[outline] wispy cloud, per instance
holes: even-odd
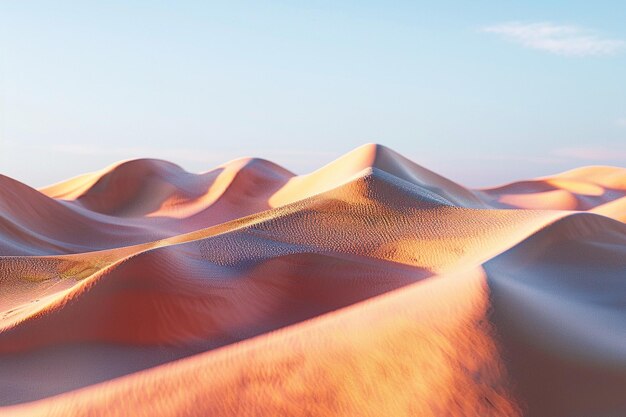
[[[506,39],[526,47],[566,56],[594,56],[613,55],[625,48],[626,42],[616,39],[605,38],[593,31],[576,26],[566,25],[559,25],[547,22],[539,23],[528,23],[510,22],[481,28],[482,32],[493,33],[501,36]]]
[[[101,157],[106,156],[125,159],[146,157],[179,160],[191,162],[207,162],[211,163],[224,162],[230,158],[231,154],[220,152],[211,152],[197,149],[177,148],[165,148],[136,146],[126,147],[118,147],[104,146],[92,144],[52,144],[46,145],[40,144],[26,145],[22,145],[15,143],[9,143],[12,147],[49,152],[53,154],[64,154],[80,156],[97,156]]]
[[[8,148],[44,152],[51,154],[62,154],[80,157],[93,157],[125,160],[137,158],[154,158],[163,159],[177,163],[191,163],[195,166],[200,166],[212,167],[240,157],[258,157],[265,158],[277,163],[301,166],[308,169],[327,162],[338,156],[337,154],[329,151],[299,150],[293,149],[246,149],[245,154],[238,151],[217,151],[193,148],[166,148],[146,146],[115,147],[92,144],[55,144],[45,145],[39,144],[25,145],[8,141],[3,144]]]
[[[618,118],[615,122],[616,125],[620,127],[626,127],[626,117],[620,117],[622,118]]]
[[[590,147],[572,147],[556,149],[553,154],[560,157],[564,157],[574,159],[596,161],[619,161],[626,160],[626,148],[618,148],[598,146],[592,146]]]
[[[499,162],[506,161],[521,163],[545,164],[552,164],[560,162],[560,159],[556,156],[524,155],[502,154],[485,154],[477,155],[479,154],[468,157],[458,157],[453,159],[460,161],[474,160]]]
[[[308,151],[281,149],[260,150],[248,149],[245,154],[239,154],[233,151],[227,152],[218,152],[209,150],[186,148],[133,147],[122,147],[112,148],[94,145],[70,144],[53,145],[45,146],[43,148],[50,151],[78,155],[109,155],[117,157],[135,158],[150,157],[195,162],[201,162],[224,163],[231,159],[250,156],[272,158],[328,157],[334,156],[333,152],[319,151]]]

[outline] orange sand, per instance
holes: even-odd
[[[169,162],[137,159],[38,190],[0,176],[0,412],[2,416],[132,415],[333,416],[517,416],[626,415],[626,315],[626,169],[595,166],[491,189],[469,190],[426,169],[381,145],[365,145],[308,175],[298,176],[268,161],[248,158],[233,161],[202,174],[192,174]]]

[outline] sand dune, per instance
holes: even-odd
[[[447,203],[467,207],[482,207],[482,203],[473,193],[459,185],[416,164],[390,149],[378,144],[368,144],[360,147],[314,172],[310,174],[292,178],[288,183],[272,196],[270,203],[275,207],[299,200],[332,189],[358,175],[365,170],[372,169],[380,170],[397,178],[408,182],[420,188],[422,193],[426,195],[435,195]]]
[[[516,182],[492,189],[484,189],[479,192],[491,206],[507,208],[570,210],[590,210],[612,201],[626,196],[626,169],[622,168],[603,166],[595,166],[576,169],[553,176],[537,178],[533,180]]]
[[[598,205],[589,211],[596,213],[618,220],[622,222],[626,222],[626,197],[622,197],[620,198],[601,205]]]
[[[103,215],[53,199],[23,184],[4,176],[0,176],[0,229],[1,233],[0,246],[0,255],[40,255],[73,253],[118,247],[122,241],[127,245],[149,241],[167,236],[167,233],[156,228],[150,228],[121,219]]]
[[[175,165],[165,161],[144,159],[127,161],[98,172],[81,176],[40,190],[44,194],[67,202],[74,206],[84,207],[93,212],[105,214],[117,218],[131,218],[143,225],[149,220],[151,226],[173,230],[193,230],[269,209],[268,199],[294,175],[282,167],[265,160],[253,158],[243,158],[228,163],[202,174],[192,174]]]
[[[237,159],[200,175],[161,160],[131,160],[39,190],[0,176],[0,403],[2,415],[186,415],[515,416],[626,415],[623,388],[626,384],[626,323],[623,306],[626,299],[626,169],[595,166],[484,190],[469,190],[426,169],[381,145],[365,145],[308,175],[298,176],[268,161],[251,158]]]

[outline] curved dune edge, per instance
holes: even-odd
[[[120,415],[139,413],[166,415],[312,415],[435,415],[448,413],[460,415],[516,415],[518,410],[508,391],[491,329],[483,322],[488,306],[488,296],[483,273],[476,271],[417,284],[329,315],[213,352],[203,354],[78,391],[23,406],[6,408],[7,415]]]
[[[253,158],[242,158],[228,163],[202,174],[192,174],[173,164],[160,160],[142,159],[127,161],[90,175],[88,180],[81,177],[41,189],[43,194],[77,204],[92,211],[117,217],[132,218],[147,216],[179,219],[193,217],[219,201],[234,203],[246,196],[245,203],[254,207],[246,207],[251,213],[269,208],[265,202],[274,191],[295,175],[291,172],[269,161]],[[79,186],[74,185],[76,181],[80,182]]]
[[[611,167],[588,167],[554,176],[502,186],[497,188],[471,191],[416,164],[387,148],[374,144],[361,147],[311,174],[298,176],[268,161],[251,158],[235,160],[202,174],[192,174],[169,162],[156,160],[137,160],[120,163],[102,171],[36,190],[5,177],[0,178],[0,227],[4,231],[0,243],[0,255],[55,255],[108,249],[142,243],[190,232],[289,204],[326,192],[351,180],[365,170],[376,170],[413,185],[450,205],[469,208],[511,208],[565,210],[591,210],[626,196],[626,169]],[[625,215],[621,207],[613,207],[608,215],[619,220]]]
[[[415,278],[456,269],[460,265],[478,265],[568,213],[527,213],[524,217],[509,211],[487,212],[441,206],[437,200],[426,200],[421,203],[397,190],[392,193],[393,200],[386,200],[378,188],[382,186],[386,192],[393,185],[375,176],[367,175],[334,190],[292,206],[286,206],[277,212],[254,215],[236,222],[149,244],[112,251],[85,254],[83,262],[88,273],[100,262],[102,268],[84,277],[73,286],[19,311],[0,330],[0,351],[23,349],[47,341],[110,341],[132,343],[158,343],[187,344],[196,339],[211,339],[215,329],[210,326],[203,331],[197,328],[188,339],[172,334],[155,331],[151,334],[123,330],[105,335],[93,333],[93,326],[87,321],[78,328],[71,325],[77,318],[98,316],[97,311],[103,305],[127,305],[125,287],[134,283],[144,290],[132,296],[140,306],[128,311],[158,324],[163,305],[174,299],[173,309],[179,303],[188,303],[199,297],[168,292],[167,286],[181,286],[175,277],[185,275],[199,278],[190,290],[204,297],[215,296],[213,285],[198,285],[204,276],[219,280],[250,274],[249,262],[266,263],[287,255],[331,254],[342,259],[355,255],[369,259],[404,264],[414,268]],[[356,222],[353,227],[361,230],[360,235],[349,235],[334,243],[335,228],[349,219],[366,218],[392,218],[396,219],[379,225]],[[93,301],[83,300],[101,283],[106,286],[110,280],[123,280],[128,283],[111,287],[110,294],[96,295]],[[161,279],[169,298],[138,301]],[[291,232],[295,227],[305,228],[299,221],[304,214],[312,224],[326,224],[324,229],[312,228],[302,236],[294,236]],[[406,209],[413,203],[414,215],[389,213],[397,206]],[[184,322],[203,322],[202,307],[197,307],[194,318],[185,318]],[[272,226],[272,240],[261,240],[254,236]],[[251,253],[235,256],[247,247],[248,253],[254,246],[260,251],[256,257]],[[113,320],[118,315],[109,313],[98,321],[102,327],[105,321]],[[147,274],[151,280],[146,286],[135,278]],[[87,302],[87,310],[74,310],[73,305]],[[420,230],[406,230],[409,224],[420,225]],[[348,198],[349,203],[337,204],[338,197]],[[447,228],[454,241],[444,239]],[[62,333],[45,331],[59,327],[63,329]],[[476,246],[475,251],[465,248],[459,253],[460,247]],[[118,272],[119,268],[130,269],[133,273]],[[227,247],[227,251],[216,252],[217,247]],[[434,229],[429,225],[434,222],[442,223]],[[463,224],[467,230],[462,234],[458,233]],[[344,215],[337,220],[339,207]],[[400,281],[405,284],[411,281],[404,278]],[[275,246],[276,238],[282,246]],[[200,261],[203,267],[194,267]]]
[[[482,190],[467,189],[420,166],[384,146],[368,144],[310,174],[298,176],[268,161],[252,158],[234,160],[202,174],[191,174],[166,160],[131,160],[39,190],[0,176],[0,407],[3,415],[439,415],[493,416],[506,415],[626,415],[626,402],[619,387],[626,386],[626,321],[623,314],[626,262],[626,170],[614,167],[587,167],[559,174]],[[41,369],[61,369],[61,361],[71,361],[72,376],[57,379]]]
[[[542,177],[531,180],[514,182],[497,187],[478,190],[477,192],[490,206],[506,208],[538,209],[592,211],[615,200],[620,199],[626,196],[626,169],[622,168],[606,166],[590,166],[576,169],[552,176]],[[620,209],[621,214],[625,213]]]
[[[621,391],[612,384],[626,380],[626,356],[608,358],[601,343],[595,353],[583,345],[577,355],[567,338],[580,337],[580,327],[556,325],[542,309],[554,304],[545,303],[534,306],[519,302],[530,293],[505,290],[518,282],[527,284],[529,276],[537,283],[560,280],[561,294],[554,294],[549,285],[535,286],[530,301],[537,301],[539,297],[577,294],[596,300],[593,304],[578,306],[604,312],[610,304],[611,286],[593,287],[605,294],[606,304],[598,304],[597,294],[578,286],[586,281],[571,282],[555,276],[523,273],[531,265],[541,268],[540,258],[568,256],[568,244],[586,247],[575,259],[590,267],[595,280],[602,277],[609,283],[626,267],[625,247],[626,227],[599,216],[574,214],[557,221],[486,263],[486,273],[478,269],[432,278],[302,323],[234,345],[45,400],[6,409],[7,415],[118,415],[143,412],[165,415],[183,415],[196,412],[223,415],[246,415],[253,410],[271,414],[308,415],[332,415],[341,414],[378,415],[391,409],[394,415],[438,415],[449,412],[461,415],[569,415],[576,410],[597,411],[598,398],[613,404],[613,410],[626,411]],[[568,304],[577,299],[570,296],[563,300],[560,311],[569,316],[573,313],[609,324],[618,324],[620,316],[602,316],[583,310],[579,313]],[[568,381],[572,374],[582,378],[603,376],[592,389],[586,384],[577,386]],[[612,243],[612,266],[607,268],[605,251],[600,248]],[[543,373],[540,380],[527,377],[537,373],[540,366]],[[510,366],[510,351],[519,354]],[[555,394],[554,379],[563,389]],[[298,407],[294,406],[293,397],[299,398]],[[599,277],[597,267],[602,265],[603,271]],[[566,358],[573,354],[578,357],[574,360]]]
[[[597,206],[590,211],[594,213],[603,215],[625,223],[626,223],[626,197],[622,197],[620,198],[601,205]]]
[[[584,281],[572,282],[565,277],[525,273],[529,265],[540,268],[539,258],[569,256],[566,246],[572,244],[586,248],[577,261],[595,267],[605,264],[606,253],[597,245],[612,244],[612,266],[605,265],[600,276],[595,269],[594,278],[612,282],[626,266],[626,241],[626,227],[597,215],[575,215],[559,220],[486,263],[486,272],[481,268],[431,278],[328,314],[247,341],[49,399],[5,409],[9,415],[119,415],[142,412],[176,416],[191,413],[226,415],[259,414],[270,415],[379,415],[388,411],[396,415],[534,415],[567,415],[584,409],[589,415],[607,402],[619,413],[626,411],[626,402],[615,382],[626,381],[626,351],[619,356],[607,356],[605,349],[624,345],[600,343],[583,338],[590,346],[580,346],[570,338],[581,337],[580,327],[558,320],[557,328],[550,314],[564,314],[570,319],[593,321],[585,325],[594,328],[621,323],[620,307],[614,307],[614,316],[597,316],[611,306],[611,287],[597,285],[591,294]],[[559,297],[563,303],[550,313],[555,303],[527,304],[543,297]],[[571,376],[596,379],[595,386],[572,384]],[[561,294],[551,291],[550,282],[558,279]],[[575,303],[580,296],[595,300],[594,304]],[[533,292],[520,291],[520,283],[528,287],[530,277]],[[598,292],[604,293],[604,303],[598,304]],[[511,367],[510,352],[518,353]],[[534,377],[540,368],[543,373],[539,381]],[[555,392],[554,381],[562,390]]]
[[[508,354],[507,365],[511,379],[515,382],[517,396],[524,403],[527,415],[571,416],[576,415],[626,415],[626,400],[622,392],[626,382],[626,321],[623,308],[626,271],[626,225],[602,216],[582,213],[566,217],[485,263],[492,302],[492,322],[498,330],[501,346]]]

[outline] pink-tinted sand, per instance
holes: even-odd
[[[250,158],[235,160],[202,174],[192,174],[167,161],[133,160],[38,190],[0,175],[0,416],[138,415],[187,416],[615,416],[626,415],[626,209],[626,168],[587,167],[552,176],[517,182],[490,189],[469,190],[418,165],[382,145],[365,145],[308,175],[298,176],[268,161]]]

